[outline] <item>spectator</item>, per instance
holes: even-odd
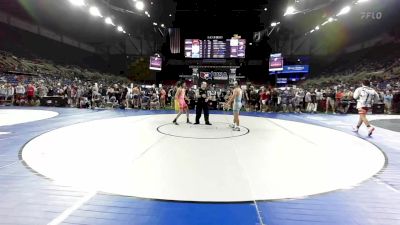
[[[393,95],[391,90],[387,90],[384,95],[383,100],[384,98],[385,112],[385,113],[390,114],[392,113],[392,107]]]
[[[329,105],[331,107],[333,114],[336,114],[335,107],[335,101],[336,95],[332,89],[330,88],[329,87],[326,91],[325,96],[324,96],[326,99],[326,112],[324,113],[328,114],[329,109]]]
[[[163,87],[161,87],[160,92],[160,108],[165,109],[166,105],[166,96],[167,94]]]
[[[151,98],[150,101],[150,109],[158,109],[160,108],[160,104],[159,99],[156,93],[153,93]]]

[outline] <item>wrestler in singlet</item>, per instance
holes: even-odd
[[[234,90],[239,92],[235,98],[234,97],[233,108],[233,112],[236,113],[237,113],[241,110],[242,106],[242,90],[240,88],[236,88],[238,89]]]
[[[187,103],[186,105],[185,98],[186,90],[185,88],[181,88],[180,93],[178,97],[179,107],[182,110],[184,110],[188,108]]]

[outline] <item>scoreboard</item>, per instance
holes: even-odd
[[[185,58],[196,58],[200,59],[205,58],[245,58],[246,43],[246,39],[237,39],[215,40],[211,40],[189,39],[185,39]]]

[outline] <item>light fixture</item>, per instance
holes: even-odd
[[[90,7],[89,11],[92,16],[103,17],[100,12],[98,8],[93,6],[91,7]]]
[[[314,29],[309,32],[312,33],[315,31],[315,30]]]
[[[140,11],[144,10],[145,6],[143,2],[144,1],[136,1],[135,5],[136,9]]]
[[[118,26],[117,29],[119,32],[123,32],[124,30],[122,26]]]
[[[272,22],[271,25],[271,27],[276,27],[277,26],[277,22]]]
[[[169,17],[172,17],[172,14],[169,14]]]
[[[69,1],[72,5],[79,6],[84,6],[85,5],[85,1],[83,0],[69,0]]]
[[[340,11],[336,16],[340,16],[348,13],[351,11],[351,7],[349,6],[347,6],[342,9]]]
[[[355,3],[359,4],[357,3],[361,3],[369,1],[370,0],[359,0]]]
[[[319,30],[320,28],[321,27],[317,26],[316,25],[315,30]]]
[[[159,25],[155,22],[153,22],[153,25],[155,26]]]
[[[288,9],[287,7],[285,14],[284,12],[284,16],[291,15],[295,14],[296,10],[293,6],[288,6]]]
[[[328,20],[328,22],[333,22],[334,20],[334,18],[330,17]]]
[[[159,25],[163,28],[166,26],[163,24]]]
[[[265,8],[264,7],[264,11],[267,11],[269,9]]]
[[[148,14],[146,15],[150,18],[151,17],[150,14]]]
[[[111,25],[115,26],[115,25],[110,17],[106,17],[108,18],[105,18],[105,23]]]

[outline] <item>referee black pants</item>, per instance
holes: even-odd
[[[205,102],[198,102],[196,105],[196,123],[199,123],[201,116],[203,110],[204,112],[204,116],[206,124],[207,123],[209,123],[209,111],[208,104]]]

